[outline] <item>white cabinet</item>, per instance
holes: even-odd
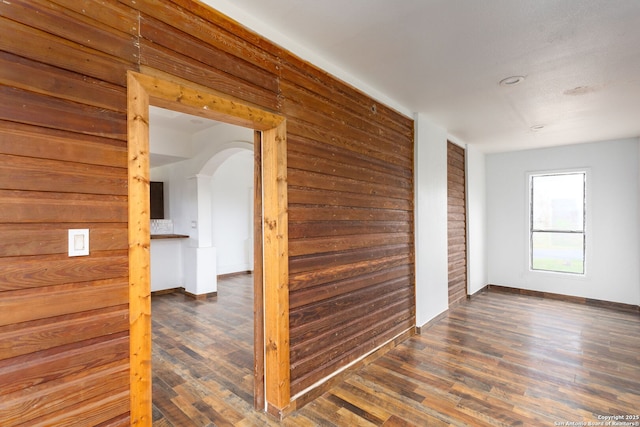
[[[157,291],[185,287],[183,265],[183,246],[187,236],[158,236],[158,238],[152,235],[150,253],[151,263],[151,292]]]

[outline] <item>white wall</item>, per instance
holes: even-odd
[[[486,186],[485,154],[470,146],[466,146],[467,219],[467,266],[468,294],[473,295],[488,284],[487,265],[486,230]]]
[[[244,150],[234,154],[218,167],[212,178],[213,245],[217,250],[218,274],[224,274],[236,272],[253,270],[253,173],[254,161],[253,152]]]
[[[424,115],[416,114],[414,118],[415,132],[415,219],[416,303],[416,326],[422,326],[448,308],[448,253],[447,230],[447,134],[446,130],[433,124]]]
[[[231,125],[222,124],[192,135],[184,133],[177,134],[152,123],[150,137],[150,150],[153,155],[157,150],[166,156],[178,158],[176,152],[171,150],[171,144],[181,146],[177,151],[181,155],[188,153],[189,158],[184,160],[157,167],[152,167],[150,174],[151,180],[165,182],[165,217],[172,220],[174,225],[174,233],[188,235],[189,239],[183,240],[182,257],[185,264],[183,286],[190,292],[196,294],[214,292],[216,288],[215,276],[230,272],[233,266],[242,266],[238,271],[247,271],[246,265],[253,265],[252,254],[234,252],[235,259],[225,254],[224,239],[218,241],[223,247],[218,249],[214,240],[215,235],[213,191],[214,187],[213,177],[218,169],[224,166],[225,162],[239,152],[247,152],[252,160],[253,130]],[[237,170],[235,175],[222,177],[222,187],[236,185],[236,181],[244,182],[249,180],[253,186],[253,159],[243,171]],[[246,225],[239,231],[227,230],[229,234],[237,233],[243,240],[242,245],[246,244]],[[162,263],[175,264],[175,259],[152,259],[152,263]],[[220,264],[221,257],[226,264]],[[218,219],[220,210],[221,204],[218,208]],[[232,215],[239,215],[236,210]],[[243,190],[245,195],[249,190]]]
[[[191,135],[187,132],[168,127],[164,127],[153,117],[150,118],[149,140],[152,147],[151,154],[156,155],[165,156],[170,158],[183,159],[188,159],[191,155],[191,146],[190,141]]]
[[[488,269],[488,283],[526,289],[638,305],[640,298],[639,200],[639,139],[633,139],[574,145],[561,147],[486,155]],[[527,172],[568,169],[589,168],[587,191],[587,241],[586,276],[581,276],[528,271],[528,193]]]

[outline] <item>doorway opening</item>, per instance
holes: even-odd
[[[149,105],[199,116],[256,130],[254,140],[256,159],[254,261],[254,323],[254,400],[256,408],[276,414],[282,413],[290,403],[289,376],[288,258],[286,159],[286,122],[283,117],[216,92],[209,88],[148,68],[144,73],[128,72],[128,144],[129,276],[130,368],[131,423],[148,425],[152,418],[151,368],[151,301],[150,278],[150,208]]]
[[[206,424],[211,421],[218,422],[225,407],[249,412],[254,405],[254,353],[253,224],[255,175],[254,130],[156,107],[151,105],[150,112],[151,244],[152,338],[152,388],[153,422],[177,425]],[[154,194],[154,184],[161,190]]]

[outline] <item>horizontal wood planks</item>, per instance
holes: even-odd
[[[196,15],[167,3],[161,4],[148,1],[136,1],[134,5],[143,12],[141,19],[141,65],[162,71],[178,77],[216,90],[229,96],[275,111],[279,109],[278,92],[278,58],[252,45]],[[187,7],[198,9],[196,4]]]
[[[287,117],[287,174],[289,210],[289,251],[291,274],[289,279],[291,316],[299,330],[291,330],[291,340],[306,327],[322,322],[338,334],[330,349],[296,339],[301,348],[291,349],[292,358],[304,354],[304,360],[291,360],[292,393],[298,392],[366,353],[401,332],[413,326],[413,166],[413,122],[277,48],[194,3],[178,1],[184,10],[144,1],[135,3],[141,11],[141,63],[150,70],[157,69],[220,91],[264,108],[278,110]],[[352,308],[379,305],[380,310],[371,310],[371,316],[351,325],[336,321],[347,308],[333,310],[341,296]],[[340,284],[339,280],[349,281],[342,290],[323,301],[322,294]],[[379,288],[385,288],[386,294],[373,296]],[[332,266],[327,267],[326,258],[334,256]],[[381,279],[388,271],[395,279]],[[308,303],[324,304],[320,309]],[[383,310],[390,301],[392,309]],[[359,280],[357,287],[349,284]]]
[[[136,67],[138,52],[136,31],[128,31],[137,27],[136,11],[115,2],[105,2],[102,15],[87,16],[79,2],[20,0],[0,4],[0,92],[4,102],[0,112],[0,310],[0,425],[129,425],[129,351],[127,231],[127,211],[126,70]],[[68,229],[89,228],[90,256],[68,257]]]
[[[450,306],[467,296],[467,265],[466,242],[466,200],[465,177],[465,149],[448,141],[447,145],[448,161],[447,169],[448,183],[447,190],[448,198],[448,301]]]
[[[380,106],[350,87],[326,78],[324,74],[291,57],[283,64],[282,91],[282,110],[288,118],[289,140],[288,156],[290,263],[291,392],[296,395],[408,329],[414,326],[413,237],[413,156],[412,121]]]
[[[299,393],[414,326],[413,229],[413,122],[198,2],[137,0],[17,0],[0,3],[0,95],[4,101],[0,113],[0,339],[0,424],[129,425],[129,356],[122,351],[129,341],[128,254],[127,71],[143,71],[156,77],[170,75],[286,118],[286,135],[277,136],[287,143],[286,174],[278,177],[280,186],[288,188],[279,198],[288,201],[288,221],[276,236],[289,236],[281,245],[289,259],[277,277],[289,270],[288,288],[290,335],[278,336],[281,345],[291,344],[289,374],[291,394]],[[88,257],[67,257],[67,229],[89,228],[91,253]],[[275,127],[264,123],[260,131]]]

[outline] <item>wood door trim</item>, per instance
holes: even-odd
[[[262,136],[260,131],[254,131],[254,213],[253,217],[254,237],[254,272],[253,270],[254,306],[253,310],[254,318],[254,340],[253,344],[254,356],[254,407],[257,409],[266,409],[265,394],[264,364],[265,360],[264,337],[264,301],[263,278],[263,236],[262,215],[257,213],[262,213]]]
[[[246,127],[261,131],[262,198],[263,288],[263,321],[264,341],[260,347],[265,353],[256,350],[256,355],[264,354],[264,386],[265,406],[272,409],[283,410],[290,404],[289,352],[288,257],[287,167],[286,118],[217,92],[211,89],[153,70],[145,70],[145,74],[129,71],[127,77],[128,104],[127,111],[128,142],[129,286],[130,356],[130,407],[132,425],[151,425],[152,417],[151,370],[151,329],[149,173],[149,104]]]

